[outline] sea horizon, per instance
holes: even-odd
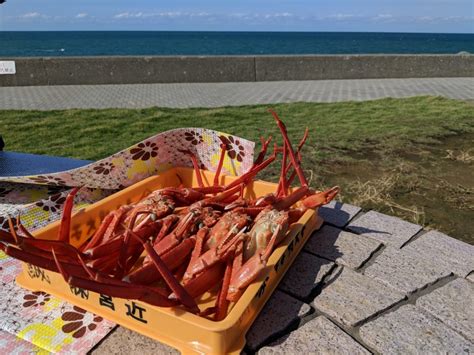
[[[281,31],[275,30],[255,31],[233,30],[227,30],[223,31],[219,30],[141,30],[143,29],[135,30],[134,29],[128,30],[98,30],[95,29],[91,30],[15,30],[11,31],[7,30],[0,30],[0,33],[31,32],[35,33],[40,32],[189,32],[193,33],[197,32],[200,33],[210,32],[215,33],[371,33],[414,34],[437,34],[460,35],[474,35],[474,32],[432,32],[416,31],[412,32],[400,31],[339,31],[335,30],[331,31],[320,31],[298,30],[293,30]]]
[[[0,31],[0,57],[32,57],[103,56],[119,56],[162,55],[166,56],[181,55],[297,55],[366,54],[456,54],[460,52],[474,53],[474,33],[436,33],[414,32],[362,32],[332,31],[175,31],[137,30],[131,31],[109,30],[105,31],[91,30],[84,31]]]

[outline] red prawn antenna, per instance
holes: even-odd
[[[267,109],[273,116],[282,134],[283,139],[286,145],[288,150],[288,154],[297,174],[301,184],[304,187],[308,187],[308,183],[306,178],[298,162],[294,151],[288,136],[287,132],[286,127],[277,114],[273,109]]]
[[[268,147],[272,139],[272,136],[269,136],[269,137],[266,141],[263,136],[259,138],[260,139],[262,147],[261,150],[254,163],[253,166],[254,167],[262,163],[266,154]]]
[[[183,150],[179,149],[178,151],[184,154],[185,154],[189,155],[192,161],[193,167],[196,174],[198,184],[201,189],[202,187],[203,189],[204,185],[202,177],[197,158],[195,154],[189,150],[185,149]]]
[[[223,143],[222,142],[220,146],[221,148],[221,152],[219,162],[216,170],[214,179],[213,186],[218,186],[221,172],[223,165],[224,160],[227,149],[227,145]]]

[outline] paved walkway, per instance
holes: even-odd
[[[217,107],[222,106],[304,101],[309,102],[332,102],[354,100],[358,101],[389,97],[404,97],[420,95],[438,95],[459,99],[474,99],[474,78],[427,78],[423,79],[380,79],[264,82],[220,83],[156,84],[118,85],[45,86],[35,87],[0,87],[0,109],[37,109],[41,110],[77,108],[143,108],[155,106],[168,107]]]
[[[247,334],[246,353],[271,354],[309,353],[317,350],[322,353],[346,353],[351,354],[388,353],[474,353],[474,247],[435,231],[424,231],[422,227],[387,215],[372,211],[364,213],[358,207],[333,202],[319,211],[326,222],[309,240]],[[92,353],[97,354],[124,353],[122,349],[128,349],[133,353],[146,353],[175,354],[176,350],[118,326]]]

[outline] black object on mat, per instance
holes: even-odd
[[[48,174],[77,168],[91,163],[92,161],[67,158],[50,156],[0,151],[0,176],[6,177],[7,176],[18,176],[44,174]]]

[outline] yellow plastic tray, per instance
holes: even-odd
[[[314,210],[308,210],[297,223],[293,224],[287,236],[272,254],[264,271],[258,279],[248,287],[238,302],[232,306],[228,315],[224,320],[217,322],[192,314],[180,308],[162,308],[135,301],[109,297],[89,291],[71,287],[64,281],[60,274],[39,268],[23,262],[23,272],[15,279],[19,285],[30,290],[47,292],[89,311],[102,316],[121,325],[176,348],[184,353],[238,354],[244,346],[246,333],[285,273],[311,234],[321,226],[322,221]],[[72,245],[79,246],[94,232],[106,214],[124,204],[136,202],[155,189],[170,186],[178,186],[181,182],[186,186],[197,186],[196,180],[192,169],[184,168],[173,168],[157,176],[151,177],[81,210],[72,217]],[[246,189],[246,196],[257,197],[275,191],[277,184],[260,181],[256,181]],[[60,222],[56,222],[34,233],[37,238],[48,239],[56,239]],[[201,309],[214,305],[215,294],[207,293],[198,302]],[[215,174],[202,170],[205,181],[212,182]],[[234,181],[235,177],[223,176],[221,183],[227,183]]]

